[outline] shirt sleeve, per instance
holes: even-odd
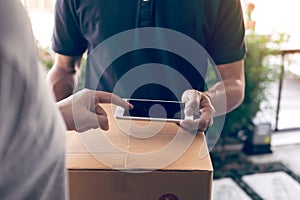
[[[214,28],[213,33],[209,41],[209,45],[208,50],[214,61],[217,65],[221,64],[225,64],[244,59],[246,53],[245,36],[245,32],[243,16],[241,5],[239,0],[227,0],[225,1],[221,1],[221,4],[219,5],[218,12]]]
[[[82,55],[85,51],[87,47],[87,42],[80,31],[80,27],[78,18],[73,4],[71,0],[57,0],[55,6],[55,20],[53,33],[52,40],[52,47],[55,52],[64,55],[71,56],[75,56]]]
[[[65,126],[61,115],[54,105],[54,97],[47,85],[42,66],[38,64],[37,50],[34,41],[29,18],[23,6],[19,0],[11,0],[7,1],[0,1],[0,114],[0,199],[48,199],[63,200],[68,199],[65,159]]]

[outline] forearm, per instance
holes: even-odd
[[[243,102],[244,96],[244,82],[240,80],[235,80],[231,79],[233,80],[227,80],[220,82],[216,84],[207,91],[205,93],[210,97],[212,104],[214,107],[216,112],[215,115],[216,116],[222,115],[227,113],[230,112],[236,108]]]
[[[57,67],[52,67],[52,69],[48,72],[47,77],[47,81],[49,84],[55,95],[56,99],[56,101],[59,101],[73,94],[74,88],[76,87],[78,76],[76,70],[67,70],[63,68]]]
[[[56,101],[59,101],[73,94],[77,85],[80,74],[81,56],[77,56],[73,57],[57,54],[56,57],[55,62],[53,66],[47,75],[47,81],[49,84],[55,95],[56,99]]]
[[[239,106],[243,102],[245,89],[244,68],[244,64],[243,59],[235,62],[227,64],[219,65],[218,68],[222,80],[221,80],[213,86],[206,92],[211,99],[213,105],[216,111],[215,115],[217,116],[225,114],[233,110]]]

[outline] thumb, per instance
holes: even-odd
[[[90,129],[95,129],[100,127],[100,128],[104,130],[108,130],[109,128],[108,122],[108,118],[104,115],[98,115],[94,113],[90,112],[89,112],[85,114],[83,118],[85,119],[81,120],[80,119],[80,123],[78,123],[78,126],[77,131],[79,132],[83,132]]]
[[[107,116],[103,115],[97,115],[95,114],[97,118],[98,124],[99,125],[95,128],[98,128],[100,126],[101,129],[106,131],[107,130],[109,129],[109,125]]]

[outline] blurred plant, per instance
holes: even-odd
[[[250,131],[254,129],[253,121],[257,114],[257,113],[261,111],[261,107],[262,103],[268,100],[267,98],[268,96],[267,89],[272,82],[278,80],[280,67],[278,63],[273,63],[271,58],[280,55],[280,45],[287,40],[286,34],[280,33],[275,33],[272,35],[260,35],[253,32],[246,36],[247,53],[244,64],[245,68],[245,83],[246,81],[244,102],[235,110],[227,114],[224,127],[222,134],[225,138],[227,135],[237,136],[239,130],[245,130]]]
[[[255,8],[255,4],[253,3],[246,3],[245,14],[246,14],[245,17],[245,29],[248,30],[252,31],[253,32],[255,31],[256,21],[255,22],[252,18],[252,13]]]
[[[80,68],[80,72],[79,77],[80,75],[77,86],[76,91],[82,90],[85,86],[86,70],[87,54],[88,53],[84,53],[82,57],[82,62]]]
[[[52,66],[53,66],[54,60],[54,59],[51,53],[51,48],[47,46],[48,47],[42,47],[38,41],[36,39],[36,44],[38,48],[38,56],[40,61],[43,65],[44,66],[46,71],[49,71]]]
[[[53,56],[51,48],[47,46],[48,47],[42,47],[38,41],[36,39],[36,44],[38,48],[38,56],[40,61],[44,68],[47,72],[50,70],[54,63],[54,56]],[[87,57],[86,53],[84,53],[82,59],[82,63],[80,69],[78,83],[76,90],[77,91],[78,91],[84,88],[85,83],[86,65],[86,57]]]
[[[222,135],[238,134],[236,133],[242,129],[251,129],[253,119],[260,110],[260,106],[262,101],[266,100],[266,89],[268,85],[278,77],[276,71],[272,71],[264,59],[269,55],[273,53],[273,51],[267,47],[267,43],[271,42],[269,37],[261,35],[250,34],[246,38],[248,52],[245,61],[245,82],[246,82],[244,102],[236,109],[228,114],[226,117],[225,123]]]

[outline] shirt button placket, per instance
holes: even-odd
[[[141,27],[145,27],[154,26],[153,21],[153,1],[155,0],[142,0],[141,4],[140,17],[140,25]]]

